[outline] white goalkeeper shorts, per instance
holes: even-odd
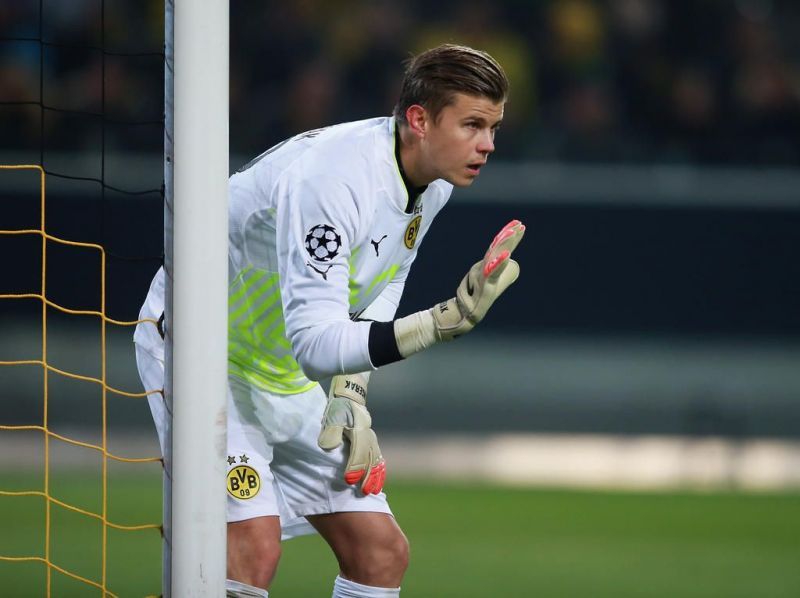
[[[241,379],[230,376],[228,382],[227,475],[224,481],[227,489],[227,521],[234,522],[264,516],[280,516],[283,540],[315,532],[305,516],[341,512],[391,512],[384,493],[364,496],[356,487],[344,483],[344,473],[347,456],[347,443],[329,452],[319,448],[317,442],[326,401],[325,393],[319,385],[305,392],[292,395],[280,395],[256,388]],[[164,363],[151,352],[137,344],[136,356],[140,376],[146,391],[163,388]],[[149,395],[149,402],[163,452],[167,421],[167,411],[161,393]]]

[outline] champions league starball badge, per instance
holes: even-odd
[[[308,232],[305,238],[305,246],[306,250],[312,259],[319,262],[327,262],[333,259],[339,252],[341,245],[341,237],[338,233],[335,228],[327,224],[319,224],[312,227]]]

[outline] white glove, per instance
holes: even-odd
[[[371,417],[366,408],[366,391],[369,373],[337,375],[332,379],[327,406],[322,419],[322,429],[318,438],[318,445],[325,450],[332,450],[340,446],[345,438],[349,441],[350,449],[344,477],[347,484],[355,484],[361,481],[361,489],[364,494],[378,494],[382,489],[385,480],[386,466],[378,444],[376,434],[371,428]]]
[[[454,297],[431,308],[395,321],[394,331],[400,354],[405,357],[422,350],[437,342],[448,341],[468,332],[483,319],[494,301],[518,278],[520,270],[518,263],[511,258],[512,253],[522,239],[526,228],[519,220],[512,220],[496,235],[482,260],[474,264],[462,280]]]

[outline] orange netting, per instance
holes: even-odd
[[[25,359],[0,362],[0,366],[31,365],[41,366],[43,373],[43,425],[0,425],[0,431],[41,431],[44,444],[44,487],[40,490],[7,491],[0,488],[0,496],[36,496],[45,500],[45,522],[44,555],[0,556],[0,561],[17,562],[33,561],[45,564],[47,596],[51,595],[52,571],[56,571],[66,576],[102,591],[102,596],[117,596],[107,588],[108,550],[108,528],[129,532],[152,530],[163,532],[161,524],[124,525],[108,520],[108,460],[129,463],[163,462],[160,457],[130,458],[113,454],[107,448],[107,400],[109,394],[135,398],[144,398],[151,394],[162,393],[161,389],[144,392],[129,392],[108,386],[106,379],[106,325],[134,326],[141,321],[119,321],[108,317],[105,312],[106,300],[106,253],[101,245],[60,239],[47,233],[45,227],[45,170],[39,165],[0,165],[0,170],[32,170],[40,172],[40,229],[0,230],[0,235],[32,235],[41,237],[41,289],[39,293],[0,294],[0,300],[31,299],[38,300],[42,306],[42,326],[41,359]],[[59,305],[47,298],[47,243],[87,248],[99,252],[101,263],[101,285],[100,310],[74,310]],[[50,373],[95,384],[101,387],[102,423],[102,440],[100,444],[87,443],[55,433],[48,425],[48,379]],[[99,317],[101,327],[101,377],[85,376],[57,368],[48,363],[47,342],[47,313],[48,307],[67,314]],[[50,487],[50,439],[98,452],[102,457],[102,507],[99,513],[77,507],[53,496]],[[51,509],[53,505],[98,521],[102,524],[101,575],[99,580],[88,579],[53,562],[51,558]],[[144,320],[156,325],[155,320]]]

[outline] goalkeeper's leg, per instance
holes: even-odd
[[[340,512],[306,517],[332,548],[339,563],[340,574],[335,583],[333,598],[388,598],[398,596],[402,579],[408,565],[409,553],[408,541],[393,517],[389,514],[376,512]]]
[[[269,588],[276,572],[281,552],[280,537],[281,533],[279,516],[266,516],[228,523],[227,529],[227,558],[228,596],[266,596],[265,588]]]
[[[251,430],[249,436],[244,430],[246,426],[239,418],[233,404],[229,402],[228,434],[230,455],[250,455],[246,464],[253,467],[264,479],[265,490],[257,499],[262,503],[249,514],[242,510],[255,501],[241,501],[241,505],[236,505],[239,520],[228,524],[227,531],[228,541],[226,595],[231,598],[268,598],[267,590],[274,576],[280,556],[280,521],[278,515],[256,516],[264,512],[277,511],[277,506],[272,504],[272,499],[263,500],[270,490],[272,477],[268,467],[268,461],[263,460],[267,452],[235,439],[242,437],[257,436]],[[137,364],[145,390],[162,389],[164,377],[164,364],[154,349],[137,342],[136,347]],[[153,393],[148,397],[163,453],[166,440],[165,435],[168,415],[162,393]],[[236,457],[233,464],[228,460],[229,467],[236,467]]]

